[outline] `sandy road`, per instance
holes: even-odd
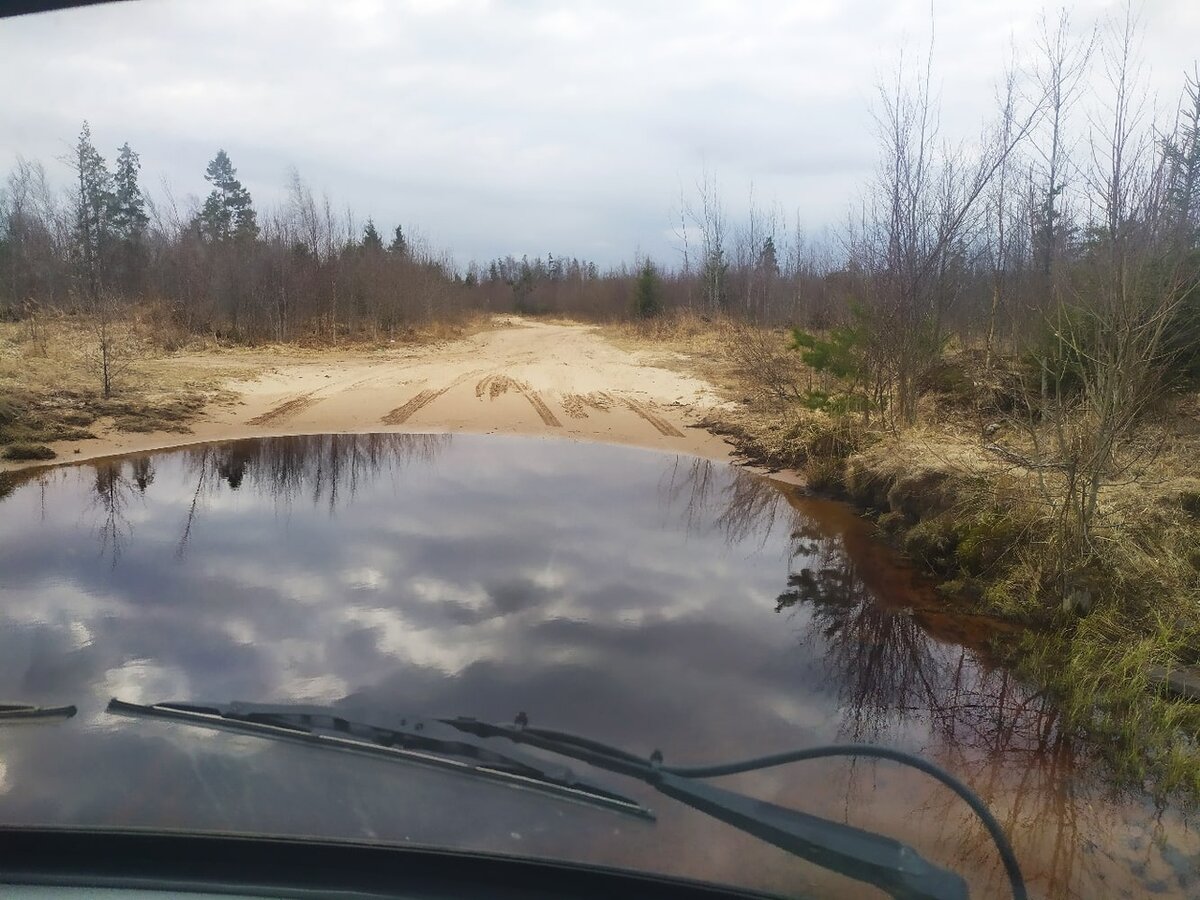
[[[189,434],[101,432],[97,439],[56,446],[61,458],[68,461],[203,441],[259,436],[330,432],[452,432],[540,435],[659,448],[727,460],[730,452],[725,441],[694,425],[703,413],[722,403],[709,383],[656,365],[644,354],[618,349],[589,326],[507,318],[468,338],[433,346],[380,351],[335,350],[313,355],[265,359],[257,375],[225,385],[241,399],[232,406],[212,406]],[[205,365],[206,357],[191,357],[188,364]]]

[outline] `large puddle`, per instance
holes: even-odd
[[[467,436],[342,435],[244,441],[53,469],[0,491],[0,692],[7,700],[79,706],[79,716],[59,724],[0,729],[0,822],[202,828],[410,841],[590,860],[782,891],[864,896],[867,892],[613,776],[601,780],[654,806],[659,821],[647,824],[557,801],[408,768],[158,722],[118,720],[102,711],[107,699],[304,701],[505,721],[524,710],[535,724],[579,732],[645,754],[658,747],[672,764],[715,762],[834,740],[879,742],[919,752],[966,779],[986,799],[1012,836],[1034,897],[1192,895],[1200,891],[1200,843],[1173,809],[1156,809],[1144,796],[1111,793],[1088,749],[1062,732],[1054,705],[987,661],[984,623],[939,613],[934,596],[841,505],[801,497],[733,467],[643,451],[541,440]],[[902,838],[969,879],[974,896],[1007,896],[998,858],[965,805],[932,782],[886,762],[813,762],[725,780],[731,788]]]

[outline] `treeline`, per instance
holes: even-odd
[[[310,336],[335,341],[343,334],[369,332],[380,337],[438,318],[453,318],[477,304],[450,260],[410,240],[398,225],[386,245],[371,220],[360,231],[350,213],[337,214],[328,198],[318,201],[298,173],[292,173],[286,202],[271,212],[258,211],[227,153],[220,149],[204,171],[211,191],[197,208],[182,211],[171,194],[155,203],[139,186],[140,157],[127,143],[120,148],[112,171],[94,144],[86,121],[67,161],[73,173],[65,196],[54,189],[42,163],[19,158],[0,195],[0,314],[18,318],[54,310],[112,317],[130,304],[151,303],[162,307],[183,329],[242,340],[290,340]]]
[[[1200,332],[1195,286],[1200,190],[1200,78],[1187,77],[1176,113],[1162,122],[1151,118],[1137,74],[1134,26],[1127,20],[1102,35],[1077,36],[1065,17],[1044,25],[1023,69],[1009,72],[1000,85],[998,105],[977,140],[959,145],[940,132],[928,67],[881,88],[875,111],[880,162],[846,225],[835,236],[811,242],[778,211],[750,203],[735,222],[713,178],[706,176],[682,196],[675,214],[678,256],[670,261],[644,259],[603,272],[594,262],[561,255],[499,259],[462,270],[446,255],[412,241],[398,228],[386,235],[314,194],[295,171],[278,209],[257,209],[226,152],[218,151],[204,174],[210,193],[192,209],[182,209],[169,193],[153,202],[139,184],[140,158],[127,143],[118,150],[111,171],[85,123],[69,159],[71,186],[65,195],[53,188],[41,163],[18,160],[0,195],[0,315],[21,316],[36,308],[84,309],[147,301],[163,305],[184,329],[250,340],[393,334],[404,327],[471,311],[551,313],[598,319],[650,316],[681,309],[764,325],[798,326],[808,332],[842,328],[842,356],[873,403],[911,421],[917,390],[951,338],[985,346],[985,357],[1041,346],[1048,377],[1090,351],[1097,338],[1062,331],[1138,329],[1120,316],[1148,316],[1162,328],[1146,352],[1188,354]]]

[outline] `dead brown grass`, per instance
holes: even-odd
[[[95,337],[88,321],[75,317],[62,317],[40,323],[35,337],[26,326],[0,322],[0,444],[41,443],[88,438],[100,427],[126,431],[186,431],[208,403],[226,398],[219,386],[224,378],[238,373],[236,366],[195,366],[181,360],[179,350],[197,351],[203,342],[180,342],[156,330],[155,323],[134,317],[122,325],[119,352],[119,374],[111,397],[103,397],[94,352]],[[177,346],[175,352],[164,347]]]

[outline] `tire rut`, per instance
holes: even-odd
[[[256,426],[276,424],[293,416],[313,405],[320,399],[313,395],[317,392],[313,391],[285,401],[259,415],[247,420],[247,424]]]
[[[338,393],[346,391],[378,379],[379,376],[373,376],[348,384],[331,384],[322,386],[284,401],[263,413],[248,420],[248,425],[274,425],[289,419],[326,398],[318,395],[324,392],[333,392]]]
[[[684,435],[670,423],[654,413],[637,401],[627,397],[620,397],[620,402],[656,429],[662,436],[675,437],[684,437]]]
[[[562,428],[562,424],[538,392],[533,390],[525,383],[502,374],[490,374],[476,385],[475,392],[477,398],[482,399],[485,393],[493,400],[511,390],[515,390],[527,400],[546,426]]]
[[[403,405],[392,410],[382,417],[381,422],[388,425],[399,425],[404,423],[414,414],[437,399],[450,390],[472,377],[479,374],[479,370],[473,370],[457,377],[444,387],[434,390],[422,390]]]

